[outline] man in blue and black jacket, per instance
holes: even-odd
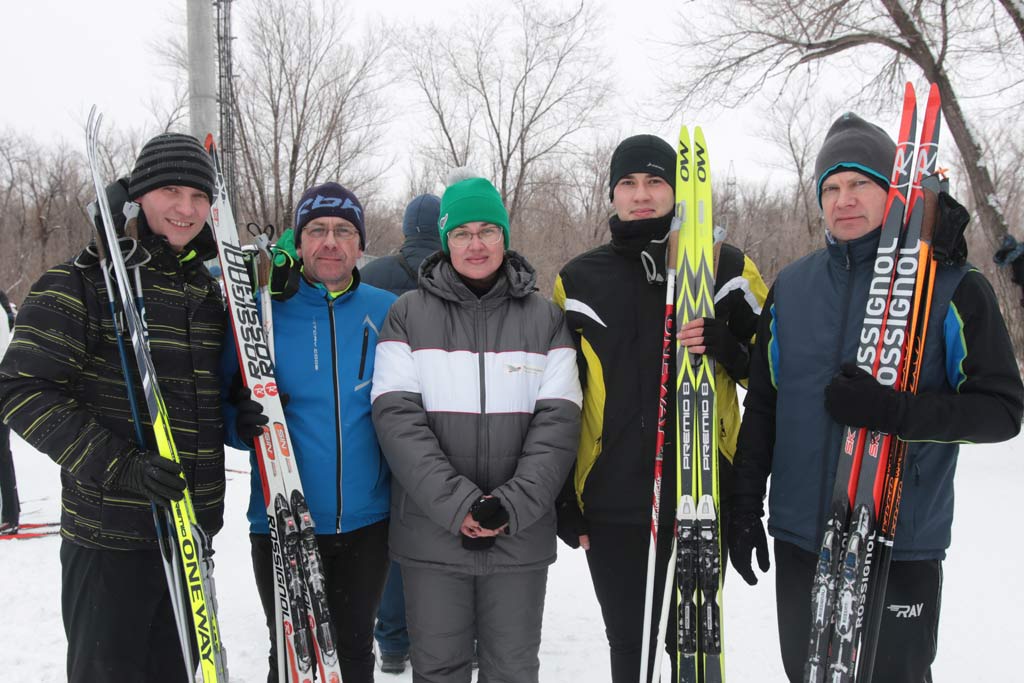
[[[781,270],[760,316],[738,446],[729,545],[733,565],[749,584],[757,583],[750,561],[754,549],[763,572],[768,569],[768,546],[761,520],[767,479],[771,477],[768,530],[774,538],[778,622],[783,662],[790,681],[801,681],[809,644],[811,585],[824,524],[832,495],[843,425],[879,430],[908,442],[902,499],[885,604],[921,606],[906,619],[906,611],[886,609],[883,617],[873,681],[931,681],[930,666],[936,655],[942,569],[953,517],[953,482],[959,443],[995,442],[1011,438],[1020,431],[1024,391],[1011,343],[992,288],[981,273],[969,266],[938,265],[917,394],[894,391],[853,365],[865,311],[896,146],[882,129],[848,112],[830,128],[816,162],[817,193],[828,230],[826,246]]]
[[[294,234],[298,264],[297,289],[272,304],[276,380],[283,397],[288,396],[285,414],[306,499],[314,521],[325,581],[328,604],[336,634],[341,674],[346,683],[373,682],[373,626],[387,571],[390,472],[380,450],[371,415],[370,395],[378,333],[396,296],[361,282],[356,263],[366,245],[363,208],[354,193],[336,183],[325,183],[307,189],[297,205]],[[271,639],[268,682],[277,680],[272,547],[262,488],[254,453],[251,496],[248,513],[254,572]],[[235,388],[231,403],[225,404],[225,422],[236,434],[229,434],[231,445],[249,449],[267,420],[246,389]],[[232,352],[225,354],[225,367],[238,368]]]

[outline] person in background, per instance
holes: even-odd
[[[18,494],[16,476],[10,444],[10,429],[5,423],[0,423],[0,535],[18,533],[20,526],[20,502]],[[2,358],[9,344],[13,332],[15,316],[6,292],[0,289],[0,358]]]
[[[364,283],[387,290],[398,296],[417,288],[419,268],[424,260],[441,249],[438,227],[440,198],[430,194],[416,196],[406,207],[402,226],[404,241],[398,253],[378,258],[365,265],[361,271]],[[388,570],[388,576],[377,617],[374,633],[381,655],[381,671],[385,673],[402,673],[409,658],[409,638],[406,624],[404,590],[402,584],[400,567],[392,560]]]

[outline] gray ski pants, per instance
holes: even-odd
[[[472,661],[475,639],[479,666],[478,683],[537,683],[539,674],[539,651],[548,568],[524,572],[502,573],[480,576],[402,565],[401,569],[405,590],[407,623],[410,639],[410,653],[414,683],[469,683],[472,676]]]

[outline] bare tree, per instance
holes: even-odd
[[[552,8],[534,0],[517,0],[509,9],[493,3],[443,29],[436,27],[415,27],[398,42],[409,74],[429,112],[433,142],[424,153],[437,170],[468,164],[491,175],[509,211],[511,221],[515,224],[541,172],[551,170],[546,164],[574,151],[584,133],[600,121],[598,117],[608,91],[607,62],[604,48],[597,40],[595,11],[581,5],[571,9]]]
[[[996,240],[1008,231],[1006,222],[977,134],[968,123],[955,83],[969,85],[969,76],[959,78],[958,67],[968,74],[969,58],[985,52],[993,37],[978,10],[978,3],[970,0],[919,0],[909,5],[897,0],[855,0],[820,3],[813,0],[731,0],[718,4],[716,28],[687,47],[686,54],[698,56],[692,72],[676,68],[672,73],[693,73],[675,89],[679,104],[704,96],[734,102],[762,89],[770,80],[784,83],[798,74],[818,75],[824,62],[843,65],[849,75],[859,73],[869,78],[867,90],[879,101],[892,99],[912,63],[929,80],[938,84],[942,93],[944,118],[963,157],[970,179],[975,206],[985,230]]]
[[[235,93],[238,151],[239,212],[242,218],[285,227],[290,226],[294,203],[304,188],[319,182],[338,181],[357,192],[364,201],[377,189],[382,170],[371,163],[379,152],[388,118],[381,92],[390,80],[384,72],[387,42],[379,39],[379,31],[357,46],[345,40],[346,19],[332,2],[309,0],[256,0],[246,4],[245,33],[236,50],[239,76]]]
[[[1017,0],[997,0],[1011,19],[1020,39],[1024,42],[1024,6]]]

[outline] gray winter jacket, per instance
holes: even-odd
[[[446,257],[438,252],[424,264],[418,290],[403,295],[392,307],[379,338],[372,389],[373,415],[381,446],[393,473],[390,545],[392,557],[401,563],[479,575],[493,572],[530,570],[550,565],[556,558],[554,500],[574,461],[580,428],[581,395],[573,345],[561,310],[535,293],[535,275],[531,266],[515,252],[508,252],[498,282],[480,299],[463,284]],[[511,516],[507,530],[488,551],[464,550],[459,529],[473,502],[487,492],[498,498]]]

